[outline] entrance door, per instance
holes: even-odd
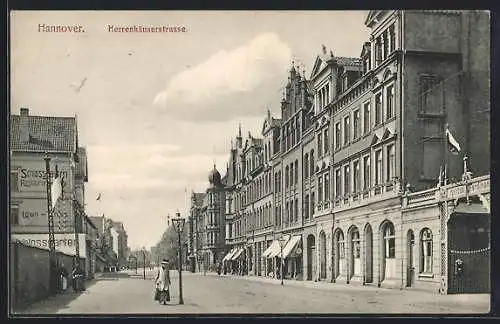
[[[364,272],[365,279],[365,283],[372,283],[373,281],[373,236],[372,229],[370,224],[368,224],[365,228],[365,274]]]
[[[450,218],[448,225],[448,293],[490,293],[490,214],[482,213],[453,213]]]
[[[414,278],[414,266],[413,262],[414,254],[414,242],[415,244],[414,234],[412,230],[409,230],[407,236],[407,278],[406,285],[407,287],[411,287],[413,286]]]
[[[307,237],[307,280],[312,280],[313,276],[314,252],[315,254],[315,238],[312,234]]]

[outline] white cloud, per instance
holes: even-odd
[[[254,38],[250,42],[231,51],[220,50],[206,61],[194,67],[180,73],[171,78],[165,89],[156,96],[154,103],[164,105],[168,108],[181,109],[175,106],[187,103],[199,103],[212,100],[230,94],[250,91],[265,81],[284,71],[290,63],[291,51],[287,44],[281,41],[277,35],[272,33],[264,33]]]

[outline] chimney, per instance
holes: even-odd
[[[27,108],[20,108],[20,123],[19,127],[20,133],[20,140],[25,143],[29,141],[29,109]]]

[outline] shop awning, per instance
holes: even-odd
[[[278,241],[276,240],[274,240],[270,246],[263,252],[262,256],[265,258],[271,258],[270,255],[271,254],[275,251],[279,251],[277,253],[281,252],[280,251],[280,246]]]
[[[237,250],[236,253],[235,253],[231,256],[231,260],[235,260],[239,258],[242,254],[244,250],[245,249],[241,248]]]
[[[269,254],[267,257],[270,258],[279,257],[281,253],[281,248],[280,244],[278,240],[275,240],[272,245],[276,242],[276,244],[273,249]],[[286,239],[288,240],[288,238],[286,235]],[[286,242],[285,245],[286,247]]]
[[[234,248],[224,256],[223,261],[230,260],[232,255],[238,250]]]
[[[299,243],[301,240],[301,236],[292,236],[288,241],[284,247],[283,250],[283,258],[285,259],[291,256],[296,250],[299,245]],[[281,257],[281,253],[277,256],[280,257]]]

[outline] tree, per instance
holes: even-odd
[[[155,246],[151,248],[151,254],[154,261],[158,260],[160,261],[163,259],[168,259],[171,267],[173,268],[177,268],[178,260],[178,235],[173,226],[169,226],[165,231],[162,236],[159,242]],[[185,225],[181,235],[181,244],[185,244],[187,241],[187,229]]]

